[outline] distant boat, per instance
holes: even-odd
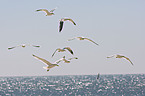
[[[63,18],[60,20],[59,27],[59,32],[61,32],[63,28],[64,21],[69,21],[73,23],[75,26],[76,24],[72,19],[68,18]]]
[[[67,40],[70,41],[75,39],[82,40],[86,40],[90,41],[95,44],[98,45],[100,44],[98,44],[92,40],[88,38],[82,37],[75,37]]]
[[[101,78],[100,77],[100,74],[98,72],[97,79]]]
[[[30,46],[39,48],[41,46],[36,45],[24,44],[20,45],[19,45],[12,47],[7,48],[10,49],[8,50],[13,49],[17,47],[21,47],[25,48],[26,46]]]
[[[127,60],[133,65],[133,64],[129,58],[122,55],[119,55],[115,54],[111,56],[106,57],[109,58],[113,58],[111,57],[120,58],[125,58]]]

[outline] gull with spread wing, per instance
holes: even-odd
[[[73,55],[73,52],[71,48],[69,47],[64,47],[63,49],[59,48],[58,47],[52,55],[52,58],[57,51],[59,52],[63,52],[67,50]]]
[[[82,40],[86,40],[90,41],[95,44],[98,45],[100,44],[98,44],[92,40],[88,38],[82,37],[75,37],[67,40],[70,41],[75,39]]]
[[[69,21],[73,23],[75,26],[76,24],[72,19],[68,18],[63,18],[60,20],[59,27],[59,32],[61,32],[63,27],[64,21]]]
[[[21,47],[25,48],[26,46],[30,46],[39,48],[41,46],[27,44],[21,44],[23,45],[19,45],[12,47],[7,48],[9,49],[9,50],[17,47]]]
[[[48,65],[47,67],[42,67],[48,71],[52,68],[56,66],[60,66],[57,64],[61,62],[61,60],[59,60],[55,61],[57,62],[51,63],[48,61],[33,54],[32,53],[33,56],[44,63]]]
[[[52,9],[50,12],[46,9],[39,9],[35,11],[39,12],[37,11],[42,11],[46,13],[46,16],[50,16],[55,14],[53,12],[56,8]]]
[[[133,65],[133,64],[129,58],[122,55],[118,55],[116,54],[114,55],[106,57],[109,58],[113,58],[111,57],[119,58],[123,58],[127,60]]]

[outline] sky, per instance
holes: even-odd
[[[24,1],[16,0],[0,0],[0,7],[1,11],[0,16],[0,42],[1,46],[0,51],[0,76],[39,76],[62,75],[97,75],[98,73],[103,74],[145,74],[145,0],[82,0],[29,0],[22,0]],[[32,56],[32,54],[36,55],[49,61],[53,63],[64,56],[67,58],[78,57],[78,60],[72,60],[70,64],[64,63],[59,63],[59,67],[54,67],[48,72],[42,67],[46,65]],[[75,21],[76,25],[75,27],[71,22],[67,21],[64,24],[62,32],[58,32],[59,24],[59,20],[65,17],[71,18]],[[58,52],[53,58],[51,56],[57,48],[63,48],[65,47],[70,47],[74,51],[74,55],[72,55],[67,51],[62,53]],[[80,40],[67,41],[67,39],[73,38],[74,37],[83,36],[91,39],[100,45],[97,46],[91,42],[87,41],[78,41]],[[129,57],[134,64],[133,67],[126,59],[106,58],[106,57],[114,54],[118,54],[123,55]],[[55,15],[51,16],[45,16],[45,12],[36,12],[36,10],[41,8],[50,10],[56,8],[58,8],[54,11]],[[18,47],[9,51],[7,47],[12,47],[21,44],[27,44],[40,45],[40,48],[36,48],[28,46],[25,48]]]

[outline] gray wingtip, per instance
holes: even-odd
[[[14,48],[16,47],[11,47],[9,48],[7,49],[9,50]]]
[[[39,48],[41,46],[37,45],[33,45],[33,47],[35,47]]]
[[[54,52],[51,57],[51,59],[54,55]]]
[[[134,64],[132,62],[131,64],[134,66]]]
[[[65,58],[65,56],[62,57]]]
[[[52,58],[54,55],[54,54],[50,57]]]
[[[40,9],[39,9],[34,12],[36,12],[40,11]]]
[[[12,49],[13,48],[8,48],[8,50]]]

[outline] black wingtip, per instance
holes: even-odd
[[[61,32],[63,27],[63,23],[65,22],[61,21],[60,20],[59,31],[60,32]]]
[[[71,54],[74,55],[73,51],[71,51]]]

